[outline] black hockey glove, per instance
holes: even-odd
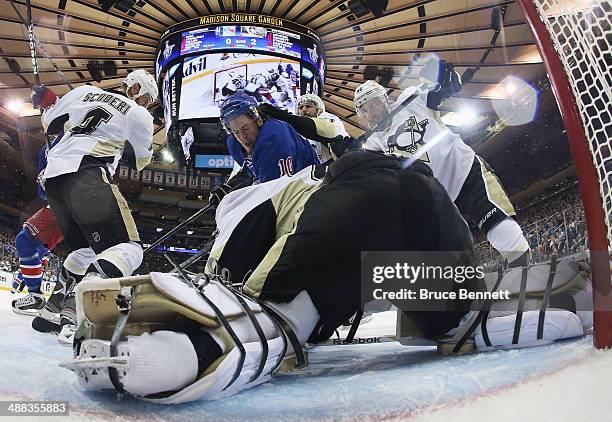
[[[436,79],[432,76],[437,74],[436,87],[428,93],[427,100],[427,107],[437,111],[440,104],[445,100],[460,92],[462,86],[460,76],[454,69],[454,65],[443,60],[429,60],[425,65],[419,75],[429,80]]]
[[[290,113],[286,110],[281,109],[266,103],[264,103],[257,106],[258,112],[267,118],[272,118],[283,121],[289,124],[302,136],[317,141],[318,134],[315,122],[312,118],[308,117],[298,116]]]
[[[272,118],[288,122],[288,120],[291,115],[288,111],[278,108],[270,104],[266,103],[261,104],[257,105],[257,109],[260,115],[265,118]]]
[[[208,198],[209,203],[214,205],[215,207],[218,206],[221,201],[232,189],[228,184],[225,183],[218,186],[210,192],[209,199]]]
[[[349,136],[338,135],[334,138],[319,138],[321,143],[328,145],[331,150],[338,158],[347,152],[352,150],[359,149],[354,147],[355,139]],[[326,141],[322,140],[326,139]]]

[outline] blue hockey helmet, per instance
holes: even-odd
[[[252,118],[261,127],[262,120],[256,108],[257,103],[253,97],[242,93],[237,93],[225,99],[220,108],[220,117],[221,123],[227,132],[231,133],[229,127],[229,123],[232,119],[241,115],[245,114]]]

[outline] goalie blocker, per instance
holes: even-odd
[[[82,386],[89,389],[114,388],[146,400],[162,403],[176,403],[198,399],[216,399],[264,382],[281,366],[299,366],[307,364],[301,345],[328,339],[335,329],[359,309],[360,257],[362,250],[444,250],[465,251],[461,264],[473,254],[469,229],[446,193],[427,167],[418,163],[404,170],[399,159],[369,152],[353,152],[344,156],[329,167],[323,181],[324,168],[310,167],[295,175],[242,189],[226,196],[217,209],[218,234],[207,267],[207,275],[193,280],[184,275],[154,273],[145,276],[100,280],[85,280],[76,287],[78,328],[75,337],[75,360],[64,365],[77,373]],[[451,304],[454,312],[407,312],[424,337],[435,339],[456,328],[463,316],[469,322],[471,301],[456,301]],[[484,287],[475,280],[464,285],[475,291]],[[234,290],[232,280],[242,281],[242,291]]]

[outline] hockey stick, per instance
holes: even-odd
[[[40,85],[40,77],[38,69],[34,36],[33,29],[32,14],[30,0],[26,0],[26,4],[28,17],[28,25],[27,23],[29,42],[29,46],[31,57],[33,71],[36,85]],[[44,131],[48,151],[50,151],[52,146],[51,141],[48,134]],[[15,7],[12,2],[10,3]]]
[[[209,204],[199,210],[187,219],[179,224],[171,230],[156,240],[146,249],[144,251],[145,254],[149,252],[180,230],[203,215],[215,206],[214,204]],[[234,187],[229,191],[232,192],[241,188],[247,186],[247,182],[251,182],[250,178],[245,180]]]
[[[28,21],[30,24],[27,23],[21,14],[12,1],[10,3],[12,7],[24,25],[28,28],[28,32],[30,47],[31,54],[33,55],[35,61],[35,51],[33,54],[32,52],[34,42],[38,48],[45,58],[49,60],[56,71],[64,81],[69,88],[72,89],[74,88],[65,75],[58,66],[46,50],[40,41],[36,38],[34,34],[32,25],[30,0],[27,0],[26,4],[28,12]],[[38,70],[36,65],[36,76],[38,76],[37,70]]]

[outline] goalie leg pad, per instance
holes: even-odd
[[[126,308],[117,306],[114,298],[130,296],[130,305],[125,324],[115,355],[103,354],[109,362],[105,368],[115,368],[121,385],[125,391],[145,400],[168,404],[200,399],[216,399],[259,384],[269,379],[288,351],[287,341],[278,327],[256,301],[244,296],[242,305],[234,293],[220,281],[212,279],[196,289],[190,281],[184,280],[173,274],[152,273],[148,276],[123,277],[112,279],[86,279],[77,285],[76,290],[78,328],[75,335],[76,359],[64,366],[75,371],[105,367],[102,363],[84,359],[85,351],[94,346],[103,348],[106,343],[110,352],[110,342],[120,315],[125,315]],[[194,331],[204,330],[214,342],[210,342],[201,347],[193,336]],[[293,326],[300,339],[308,337],[313,327]],[[117,362],[126,344],[131,353],[124,367]],[[184,342],[180,352],[176,350],[176,343],[171,336],[181,336]],[[229,334],[227,326],[221,323],[217,313],[222,314],[238,341]],[[314,327],[318,315],[314,309],[315,317],[301,319]],[[177,363],[190,370],[179,376],[176,369]],[[140,359],[132,358],[132,347],[138,347]],[[171,351],[185,359],[159,353],[164,350]],[[311,301],[301,296],[296,302],[302,304],[308,302],[314,308]],[[202,357],[201,351],[210,351],[216,348],[218,352]],[[259,322],[260,332],[254,328],[252,316]],[[96,386],[107,388],[106,377]],[[289,306],[288,314],[301,314]],[[246,313],[244,305],[251,309],[251,317]]]
[[[557,340],[565,339],[584,335],[583,327],[579,318],[573,313],[566,310],[554,309],[549,309],[546,313],[544,321],[543,334],[541,339],[537,338],[539,315],[539,311],[528,311],[523,313],[521,323],[518,344],[512,344],[514,335],[516,314],[489,319],[485,326],[492,346],[486,346],[481,329],[477,328],[475,338],[477,350],[481,351],[494,350],[508,348],[537,346],[547,344]]]

